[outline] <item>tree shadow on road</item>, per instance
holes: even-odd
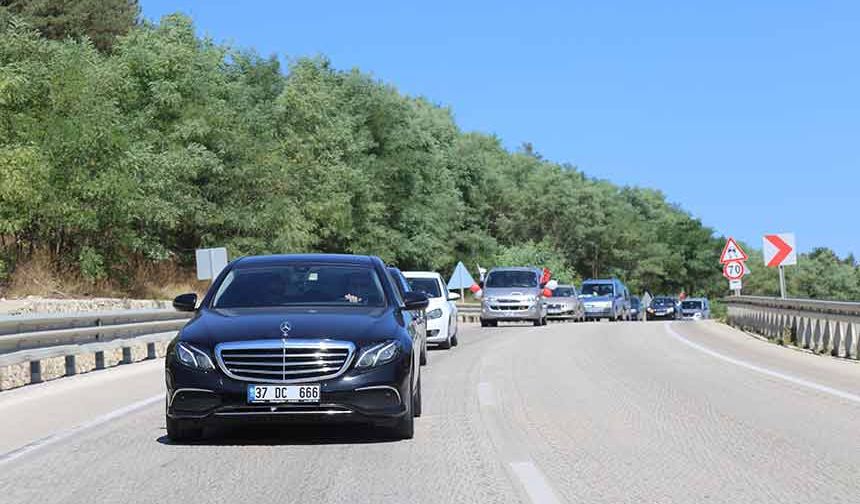
[[[164,435],[156,439],[159,444],[166,445],[240,446],[320,445],[349,444],[370,444],[391,443],[399,441],[391,436],[387,430],[367,425],[357,424],[332,425],[278,424],[268,424],[248,423],[250,424],[217,426],[207,429],[203,438],[192,442],[174,442]]]

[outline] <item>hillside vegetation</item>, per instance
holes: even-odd
[[[166,16],[158,24],[129,22],[109,37],[100,31],[97,45],[83,29],[58,36],[21,10],[0,9],[0,277],[9,285],[28,288],[14,277],[37,258],[59,277],[78,279],[82,289],[137,292],[161,265],[171,272],[167,280],[190,275],[195,247],[227,246],[232,257],[248,254],[307,251],[375,254],[405,269],[426,268],[449,272],[459,259],[469,265],[524,264],[548,265],[564,280],[613,275],[623,278],[634,291],[722,295],[727,287],[717,263],[723,239],[655,190],[619,186],[587,177],[574,166],[546,161],[527,144],[518,153],[507,152],[495,136],[459,130],[449,109],[420,97],[411,97],[359,70],[338,71],[324,58],[295,58],[285,70],[277,60],[198,37],[189,18],[179,15]],[[822,252],[802,262],[838,274],[833,286],[791,279],[795,294],[822,297],[860,297],[857,269],[852,258],[841,260]],[[763,279],[752,287],[763,293],[773,290]]]

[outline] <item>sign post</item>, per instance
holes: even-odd
[[[196,256],[197,276],[198,280],[214,280],[226,266],[228,262],[228,257],[226,248],[196,249]]]
[[[794,233],[782,233],[780,234],[768,234],[763,237],[763,252],[765,265],[768,267],[777,267],[779,271],[780,295],[784,300],[787,296],[784,266],[797,265],[796,241]]]
[[[458,262],[452,275],[447,284],[448,288],[454,290],[460,289],[461,295],[461,302],[465,302],[465,297],[464,293],[466,288],[470,288],[475,282],[471,275],[462,262]]]
[[[720,256],[720,263],[723,264],[723,275],[729,282],[730,289],[734,291],[734,296],[739,296],[742,288],[742,279],[749,271],[745,262],[749,257],[733,237],[729,237]]]

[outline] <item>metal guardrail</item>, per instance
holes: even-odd
[[[860,303],[803,299],[787,299],[751,296],[736,296],[723,299],[728,311],[727,320],[729,324],[743,330],[764,336],[781,344],[790,344],[819,353],[854,359],[858,358],[858,331],[860,331]]]
[[[178,330],[191,318],[189,313],[168,309],[167,310],[137,310],[91,313],[0,317],[0,354],[60,345],[92,343],[121,338],[130,338],[142,335]]]

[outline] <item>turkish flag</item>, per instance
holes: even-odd
[[[545,284],[546,283],[551,279],[551,273],[549,269],[547,268],[543,268],[543,271],[541,279],[541,283]]]

